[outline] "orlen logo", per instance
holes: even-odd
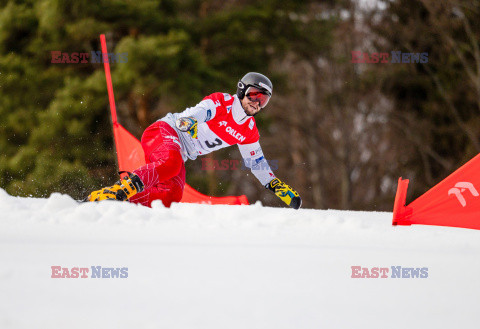
[[[478,197],[480,195],[479,194],[471,182],[459,182],[454,185],[456,186],[450,189],[449,188],[448,195],[450,195],[454,194],[457,198],[461,205],[464,207],[466,206],[466,201],[463,195],[462,194],[467,188],[474,197]]]
[[[219,123],[219,127],[226,126],[227,126],[227,121],[220,121]]]
[[[226,132],[228,133],[235,138],[240,141],[243,142],[246,138],[234,129],[228,126],[226,128]]]

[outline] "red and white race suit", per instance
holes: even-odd
[[[270,182],[275,176],[263,154],[259,141],[259,133],[253,116],[248,116],[243,109],[237,96],[218,92],[205,97],[201,102],[194,107],[188,108],[184,111],[180,113],[170,113],[160,120],[166,122],[177,132],[180,142],[182,157],[185,162],[188,159],[196,159],[198,155],[204,155],[216,150],[231,146],[237,144],[246,165],[264,186]],[[176,128],[175,123],[177,119],[183,117],[194,117],[198,123],[198,138],[193,138],[189,133],[180,131]]]

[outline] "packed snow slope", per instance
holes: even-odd
[[[259,204],[248,206],[223,206],[174,204],[169,210],[158,203],[149,208],[126,203],[109,202],[80,204],[66,195],[54,194],[47,199],[11,197],[0,188],[0,328],[173,328],[238,329],[269,328],[276,329],[337,328],[478,328],[480,321],[480,231],[428,226],[391,227],[391,213],[331,211],[263,207]],[[352,278],[352,266],[390,268],[395,265],[410,268],[428,268],[428,278],[392,278],[390,269],[389,278]],[[128,278],[52,278],[52,265],[67,268],[128,268]]]

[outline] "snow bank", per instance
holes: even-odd
[[[423,226],[391,227],[391,213],[271,208],[260,205],[240,206],[177,204],[168,209],[158,202],[149,208],[126,203],[108,202],[79,204],[67,195],[53,194],[47,199],[11,197],[0,188],[0,328],[209,328],[402,328],[406,327],[447,328],[477,328],[480,321],[479,302],[480,232],[473,230]],[[410,268],[428,268],[428,278],[352,278],[352,265],[368,268],[399,266]],[[107,268],[128,268],[128,278],[52,278],[52,266],[90,268],[95,265]]]

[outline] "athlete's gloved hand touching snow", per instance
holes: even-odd
[[[296,209],[300,208],[302,201],[297,191],[293,190],[290,186],[286,184],[279,179],[277,177],[271,181],[264,187],[272,191],[284,202],[291,207]]]

